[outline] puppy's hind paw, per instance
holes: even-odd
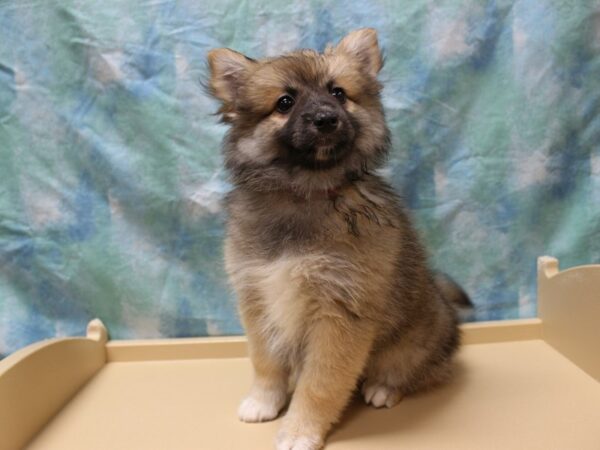
[[[269,421],[274,419],[278,416],[279,412],[283,405],[282,404],[266,398],[254,395],[248,395],[241,403],[238,409],[238,416],[241,421],[251,423]]]
[[[390,408],[396,405],[402,398],[401,392],[396,388],[380,384],[372,385],[368,385],[365,383],[362,389],[362,393],[366,404],[370,404],[376,408],[386,407]]]

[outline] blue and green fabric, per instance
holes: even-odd
[[[393,151],[385,172],[404,197],[430,251],[432,264],[451,274],[466,287],[476,305],[472,320],[531,317],[536,314],[536,257],[545,253],[559,257],[564,266],[600,261],[600,3],[591,1],[545,0],[336,1],[136,0],[28,2],[1,0],[0,9],[0,355],[7,354],[27,344],[47,337],[82,334],[87,321],[96,316],[105,322],[113,338],[136,338],[240,334],[235,297],[227,283],[222,263],[223,217],[221,199],[229,189],[218,146],[226,130],[213,114],[218,106],[202,90],[208,49],[227,46],[257,58],[301,47],[322,49],[357,27],[376,27],[385,56],[383,101],[393,138]]]

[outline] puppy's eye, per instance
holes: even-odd
[[[340,103],[344,103],[346,100],[346,96],[345,92],[342,88],[338,87],[334,87],[331,91],[331,95],[333,95]]]
[[[284,114],[290,111],[290,110],[293,106],[295,102],[294,98],[289,95],[283,95],[277,102],[277,106],[276,104],[277,111],[283,114]]]

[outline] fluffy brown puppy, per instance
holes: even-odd
[[[464,293],[451,280],[430,272],[422,246],[394,190],[373,171],[384,163],[390,142],[380,98],[381,85],[376,79],[383,62],[375,30],[363,29],[350,33],[337,46],[327,48],[323,54],[307,49],[277,57],[254,60],[226,48],[209,52],[210,92],[221,101],[222,120],[232,125],[224,144],[225,163],[235,187],[227,198],[228,221],[225,254],[227,272],[239,298],[239,311],[247,333],[255,377],[250,393],[242,402],[238,412],[240,419],[249,423],[274,419],[286,405],[289,392],[294,392],[277,439],[278,450],[320,449],[332,424],[337,421],[359,382],[366,402],[376,407],[393,407],[403,396],[446,380],[451,372],[451,358],[460,342],[453,302],[469,302]]]

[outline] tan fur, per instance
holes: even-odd
[[[389,142],[379,94],[381,88],[375,77],[383,64],[374,30],[364,29],[350,34],[336,47],[329,47],[323,55],[308,49],[277,58],[254,61],[228,49],[210,52],[211,92],[224,103],[220,111],[233,128],[225,143],[225,159],[235,187],[227,199],[229,217],[225,250],[226,269],[239,298],[240,315],[248,336],[250,354],[255,374],[254,384],[238,412],[242,420],[252,422],[274,419],[285,406],[290,392],[294,392],[277,439],[278,450],[312,450],[320,448],[331,425],[338,420],[353,391],[361,381],[364,400],[374,406],[393,406],[404,396],[446,380],[451,372],[451,357],[458,344],[457,321],[446,292],[457,292],[450,279],[443,279],[444,289],[440,289],[427,265],[424,251],[407,215],[391,188],[371,171],[382,164]],[[319,101],[333,109],[327,88],[342,86],[348,99],[336,107],[346,135],[332,135],[345,146],[342,159],[330,161],[333,147],[326,146],[305,150],[292,144],[308,130],[304,117]],[[296,115],[277,112],[275,105],[279,97],[296,94],[300,110]],[[313,151],[314,167],[293,159],[301,152]]]

